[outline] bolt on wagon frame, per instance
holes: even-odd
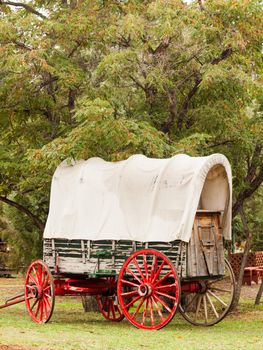
[[[55,296],[78,295],[96,295],[99,308],[106,319],[117,322],[125,317],[135,326],[142,329],[160,329],[170,322],[178,309],[186,320],[195,325],[211,326],[222,320],[231,308],[235,290],[235,279],[230,265],[224,257],[223,238],[229,239],[229,217],[231,197],[231,174],[227,160],[221,154],[208,157],[193,158],[184,156],[183,160],[177,156],[167,160],[150,160],[146,157],[136,156],[118,164],[118,189],[114,181],[115,191],[111,203],[113,207],[118,203],[117,219],[125,212],[130,239],[123,235],[112,234],[112,239],[108,238],[111,225],[116,229],[116,223],[111,221],[115,214],[111,207],[111,216],[103,216],[103,209],[100,216],[104,221],[94,238],[77,234],[69,237],[65,226],[65,233],[55,233],[61,231],[61,227],[56,226],[57,221],[67,220],[66,216],[55,210],[58,206],[54,199],[59,193],[55,187],[51,196],[50,212],[55,211],[54,215],[49,216],[44,237],[43,260],[36,260],[28,268],[25,281],[25,290],[23,294],[9,299],[1,308],[25,301],[27,309],[33,321],[40,323],[47,323],[52,315],[55,303]],[[113,190],[109,181],[109,165],[110,167],[110,179],[116,179],[116,168],[112,169],[112,163],[107,162],[106,166],[96,159],[90,163],[81,164],[77,176],[81,185],[94,171],[96,177],[103,175],[99,183],[105,185],[105,171],[107,188],[103,188],[103,203],[108,201],[105,192]],[[145,175],[148,179],[137,195],[133,193],[134,188],[125,192],[124,203],[120,181],[125,181],[125,171],[134,173],[134,169],[138,170],[138,160],[144,167],[148,164]],[[188,241],[181,231],[181,237],[173,234],[174,240],[167,239],[176,220],[169,214],[174,200],[177,204],[177,224],[181,227],[191,227]],[[143,211],[148,199],[150,210],[142,213],[142,217],[148,219],[144,227],[139,213],[136,217],[139,223],[129,220],[138,208]],[[132,236],[131,232],[134,227],[139,229],[141,224],[149,236]],[[185,176],[177,177],[175,182],[171,163],[177,170],[181,163]],[[129,189],[134,180],[126,177],[125,190]],[[74,167],[66,166],[66,177]],[[199,179],[199,187],[191,187]],[[57,183],[58,171],[52,181]],[[158,220],[158,226],[151,225],[154,220]],[[180,199],[167,197],[171,193]],[[189,179],[189,163],[190,169],[194,171]],[[71,230],[77,232],[76,227],[71,226]],[[70,200],[68,211],[72,209]],[[179,211],[181,203],[184,210]],[[89,167],[89,172],[82,171]],[[145,202],[140,204],[140,198]]]

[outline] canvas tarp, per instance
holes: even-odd
[[[178,239],[188,242],[190,238],[194,219],[197,209],[222,211],[223,234],[226,239],[231,239],[231,199],[232,195],[231,170],[228,160],[225,156],[217,154],[205,157],[192,157],[185,155],[177,155],[168,159],[153,159],[140,155],[135,155],[124,161],[116,162],[107,162],[100,158],[93,158],[70,165],[64,162],[55,171],[52,182],[49,213],[44,233],[44,238],[55,238],[101,240],[107,239],[122,240],[132,240],[144,242],[157,241],[169,242]]]

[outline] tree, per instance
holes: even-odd
[[[0,18],[0,106],[1,149],[0,153],[1,171],[0,200],[15,208],[28,217],[41,232],[47,215],[49,186],[53,171],[60,161],[69,158],[79,159],[94,156],[101,156],[109,160],[119,160],[137,152],[156,157],[166,157],[180,151],[195,155],[206,155],[217,151],[227,155],[232,165],[234,178],[233,218],[241,212],[247,221],[250,202],[256,200],[263,179],[262,144],[262,13],[261,0],[230,1],[226,0],[196,1],[189,4],[179,0],[137,1],[54,1],[34,0],[29,3],[19,3],[3,0],[0,4],[2,11]]]

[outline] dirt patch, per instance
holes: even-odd
[[[32,350],[34,349],[25,348],[17,346],[4,345],[0,345],[0,350]]]
[[[255,300],[257,294],[260,286],[260,282],[259,284],[252,283],[251,287],[246,285],[242,286],[241,295],[242,298],[247,299]],[[263,297],[262,298],[263,300]]]

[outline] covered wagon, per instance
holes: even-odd
[[[231,307],[235,286],[233,273],[224,256],[224,240],[231,240],[231,202],[232,190],[230,165],[225,156],[217,154],[205,157],[190,157],[186,155],[177,155],[168,159],[153,159],[140,155],[135,155],[124,161],[110,162],[97,158],[71,163],[63,162],[56,170],[52,181],[49,213],[44,233],[43,261],[39,259],[30,265],[26,278],[24,296],[29,313],[35,322],[44,323],[51,319],[56,295],[96,295],[99,307],[104,317],[112,321],[119,321],[126,317],[134,326],[144,329],[160,329],[170,321],[178,309],[189,322],[199,325],[212,325],[222,320]]]

